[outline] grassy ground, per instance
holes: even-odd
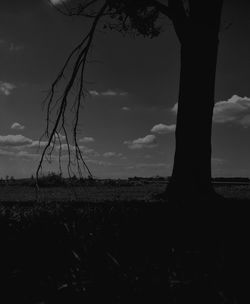
[[[39,200],[43,202],[56,202],[83,201],[92,202],[115,201],[133,201],[137,200],[142,201],[155,201],[155,195],[164,191],[167,183],[159,183],[155,182],[153,183],[147,183],[142,185],[126,186],[101,186],[103,185],[96,186],[72,187],[68,186],[62,187],[44,187],[39,189]],[[27,186],[17,186],[0,186],[0,202],[34,202],[36,199],[36,188]],[[218,193],[227,198],[234,199],[250,199],[250,184],[235,184],[225,183],[223,184],[215,184],[215,188]]]
[[[85,203],[79,201],[64,201],[55,199],[64,196],[64,190],[50,189],[48,202],[33,203],[27,188],[20,188],[14,194],[7,191],[0,205],[0,232],[1,246],[0,255],[1,303],[141,303],[245,303],[247,292],[245,274],[249,274],[247,270],[248,252],[248,214],[247,210],[248,200],[230,199],[224,203],[199,210],[193,207],[182,210],[173,205],[152,199],[152,193],[159,193],[159,188],[153,190],[137,188],[123,189],[91,189],[95,204],[85,199]],[[226,193],[231,197],[238,194],[237,190]],[[10,201],[16,195],[16,200]],[[101,203],[101,198],[107,202]],[[51,199],[51,193],[55,194]],[[100,200],[95,199],[100,196]]]

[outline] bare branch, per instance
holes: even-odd
[[[73,135],[74,149],[77,165],[79,175],[81,175],[81,163],[87,171],[90,177],[92,177],[92,175],[82,156],[82,152],[77,142],[77,129],[81,103],[85,97],[83,85],[84,81],[84,73],[90,48],[93,40],[96,28],[100,19],[104,14],[107,7],[107,2],[105,1],[104,5],[101,7],[93,21],[88,33],[70,54],[67,59],[63,67],[52,85],[46,100],[47,104],[47,121],[45,135],[48,139],[48,142],[43,151],[41,157],[36,173],[36,179],[38,180],[43,161],[47,153],[50,155],[53,151],[55,144],[55,137],[59,134],[59,130],[63,130],[65,136],[68,149],[68,172],[70,176],[72,162],[71,153],[71,147],[69,142],[68,133],[66,126],[66,113],[70,103],[69,97],[74,87],[75,82],[78,77],[80,77],[80,84],[78,88],[76,103],[76,111],[73,126]],[[61,97],[56,99],[56,88],[61,82],[64,76],[66,69],[70,67],[71,59],[76,56],[76,57],[70,77],[66,84]],[[87,3],[90,5],[98,0],[90,1]],[[61,156],[61,149],[59,152],[59,159]],[[52,119],[52,115],[55,115],[55,119]],[[49,151],[51,147],[53,148]],[[61,142],[59,142],[60,146]],[[61,169],[61,162],[60,167]]]

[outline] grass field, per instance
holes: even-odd
[[[1,246],[0,255],[1,303],[116,303],[186,303],[201,304],[245,303],[245,297],[248,293],[247,282],[244,278],[248,272],[246,266],[249,259],[248,238],[248,208],[249,186],[222,184],[216,186],[218,192],[229,198],[225,203],[206,209],[202,212],[188,206],[184,211],[163,201],[156,200],[154,196],[165,188],[165,184],[139,185],[138,186],[67,188],[41,188],[40,201],[34,202],[35,195],[34,188],[17,186],[5,186],[0,188],[0,232]]]
[[[106,185],[90,186],[82,186],[73,187],[69,186],[63,187],[41,187],[39,191],[39,199],[44,202],[56,202],[83,201],[92,202],[115,201],[133,201],[137,200],[144,201],[155,201],[155,195],[164,191],[167,183],[159,183],[155,182],[153,183],[146,183],[141,185],[125,186],[110,186]],[[0,202],[34,202],[36,199],[36,191],[35,187],[25,186],[17,186],[0,186]],[[245,184],[219,183],[214,185],[217,192],[227,198],[240,199],[250,199],[250,184]]]

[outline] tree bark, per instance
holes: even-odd
[[[170,197],[209,196],[214,193],[211,181],[211,150],[212,118],[213,114],[214,102],[215,83],[218,48],[218,38],[222,1],[217,1],[218,5],[216,8],[213,0],[213,4],[211,8],[213,14],[208,10],[204,16],[200,12],[193,2],[193,16],[191,11],[188,23],[184,29],[180,40],[181,46],[181,64],[178,105],[175,139],[176,137],[176,146],[172,176],[170,183],[167,188],[167,193]],[[214,20],[215,16],[218,19]]]

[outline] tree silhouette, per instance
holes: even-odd
[[[171,197],[204,196],[213,197],[215,193],[211,183],[211,135],[214,100],[216,66],[218,47],[218,38],[223,0],[211,0],[206,2],[198,0],[171,0],[167,1],[149,0],[83,0],[62,2],[60,6],[54,7],[62,13],[69,16],[83,16],[90,19],[90,30],[70,54],[52,86],[47,99],[47,124],[45,134],[48,138],[48,143],[43,152],[37,171],[37,177],[46,153],[52,153],[55,142],[55,135],[61,132],[66,136],[69,157],[68,168],[70,172],[72,150],[69,144],[67,127],[65,122],[67,112],[73,105],[74,111],[73,126],[74,152],[79,172],[81,172],[81,165],[89,171],[83,158],[77,142],[77,130],[80,107],[82,102],[88,93],[84,86],[85,82],[84,74],[89,53],[97,28],[100,27],[125,33],[153,38],[161,34],[161,28],[158,23],[159,17],[163,15],[171,20],[180,43],[181,68],[180,75],[176,133],[176,147],[172,177],[166,193]],[[56,88],[61,86],[61,95],[57,95]],[[70,97],[74,93],[74,100]]]

